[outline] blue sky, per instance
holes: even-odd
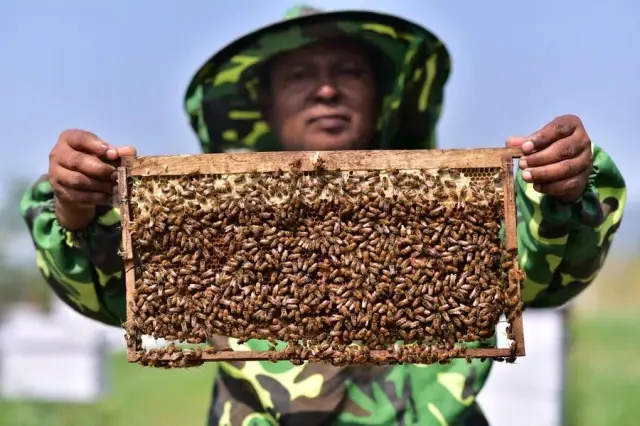
[[[116,145],[134,144],[141,155],[194,153],[199,150],[182,110],[182,94],[191,75],[214,51],[249,30],[278,20],[293,3],[288,1],[138,1],[112,0],[108,2],[7,0],[0,2],[0,126],[5,156],[0,181],[16,176],[35,178],[47,169],[48,154],[61,130],[70,127],[88,128]],[[637,164],[640,108],[640,28],[637,24],[640,3],[622,0],[605,2],[553,1],[520,2],[497,0],[488,2],[407,0],[384,1],[316,1],[312,4],[324,8],[366,8],[398,14],[427,26],[444,39],[453,56],[453,69],[439,133],[442,148],[500,146],[507,135],[531,133],[558,114],[575,113],[582,117],[592,139],[612,155],[626,177],[632,202],[640,202],[640,172]]]

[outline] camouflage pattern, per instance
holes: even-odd
[[[307,363],[297,367],[288,362],[220,363],[214,385],[208,424],[213,425],[482,425],[487,423],[475,400],[491,369],[491,362],[457,360],[448,365],[335,368],[329,365]],[[307,17],[275,25],[273,32],[263,31],[242,39],[236,47],[224,50],[209,61],[195,76],[186,94],[186,109],[205,152],[278,149],[254,106],[249,75],[251,67],[269,55],[299,46],[320,38],[306,24],[321,24],[341,33],[364,38],[377,44],[397,62],[397,82],[386,98],[379,143],[390,148],[431,148],[435,146],[433,130],[440,112],[444,87],[449,69],[449,57],[441,43],[428,32],[398,19],[364,12],[350,12]],[[565,205],[537,192],[518,175],[516,181],[520,264],[527,275],[523,290],[526,307],[557,307],[569,302],[591,283],[601,268],[622,218],[626,197],[625,181],[611,159],[600,147],[593,145],[594,167],[587,189],[578,203]],[[118,208],[103,205],[92,223],[82,232],[70,232],[62,228],[55,217],[51,185],[45,175],[25,193],[21,203],[21,212],[33,237],[37,264],[48,283],[60,298],[81,314],[106,324],[118,326],[125,321],[124,271],[118,252],[120,237]],[[237,340],[215,337],[214,344],[238,348]],[[246,344],[253,349],[265,349],[265,341],[251,341]],[[293,18],[305,9],[299,8],[287,16]]]

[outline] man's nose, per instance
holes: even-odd
[[[326,102],[336,101],[339,95],[339,91],[330,73],[322,73],[318,82],[318,85],[315,92],[316,100]]]
[[[322,100],[327,101],[335,99],[338,95],[338,91],[336,87],[332,84],[328,83],[324,83],[317,89],[316,94],[317,98]]]

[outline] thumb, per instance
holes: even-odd
[[[117,148],[119,158],[120,157],[135,157],[137,154],[137,150],[132,146],[123,146],[125,147],[121,147]]]
[[[522,146],[522,144],[530,139],[529,137],[521,136],[511,136],[506,139],[506,146],[510,148],[518,148]]]

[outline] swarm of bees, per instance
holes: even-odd
[[[331,171],[319,164],[313,172],[301,172],[297,163],[290,171],[221,175],[132,177],[129,201],[131,216],[130,232],[135,256],[135,289],[127,329],[129,347],[135,349],[138,363],[168,367],[185,367],[202,364],[203,354],[231,349],[222,347],[183,349],[172,343],[169,347],[145,351],[141,344],[141,335],[194,344],[206,343],[214,336],[228,336],[239,340],[262,339],[272,342],[271,360],[330,362],[334,365],[447,362],[453,356],[464,356],[467,344],[492,338],[502,313],[510,320],[522,306],[517,295],[518,280],[506,279],[515,260],[505,252],[500,233],[504,210],[500,169]],[[276,341],[289,343],[285,350],[275,350]]]

